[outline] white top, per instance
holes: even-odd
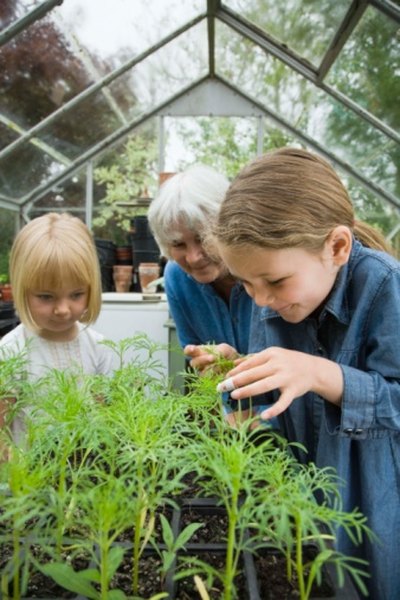
[[[51,341],[41,337],[28,330],[23,324],[19,325],[0,340],[0,347],[5,347],[6,354],[14,355],[22,351],[29,339],[29,346],[27,367],[28,377],[32,382],[45,374],[50,369],[62,370],[76,367],[78,371],[82,371],[87,374],[106,374],[112,371],[112,353],[110,349],[99,343],[104,339],[103,335],[88,327],[78,322],[79,333],[74,340],[65,342]]]
[[[77,373],[94,374],[107,374],[112,372],[113,353],[111,349],[99,343],[104,339],[103,335],[80,323],[77,323],[79,330],[78,334],[74,340],[63,342],[50,341],[31,332],[23,324],[19,325],[0,340],[0,357],[9,356],[15,355],[23,351],[29,340],[27,356],[27,376],[30,381],[34,381],[45,375],[51,369],[63,370],[76,368]],[[25,427],[24,426],[24,414],[29,414],[29,407],[25,407],[17,417],[13,420],[12,429],[14,441],[19,444],[23,444]]]

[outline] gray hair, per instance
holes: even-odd
[[[222,202],[229,185],[229,181],[226,177],[210,167],[202,164],[195,164],[182,172],[174,175],[162,185],[159,192],[150,205],[148,213],[148,220],[150,227],[163,255],[169,259],[169,248],[173,240],[180,238],[180,228],[185,227],[202,236],[204,231],[208,229],[217,216]]]

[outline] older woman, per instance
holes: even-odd
[[[158,196],[152,201],[148,214],[149,223],[163,255],[169,259],[164,272],[165,289],[172,317],[176,325],[179,342],[190,360],[190,364],[201,371],[215,362],[215,353],[220,354],[227,358],[235,358],[240,354],[247,355],[250,322],[253,303],[241,284],[234,279],[220,261],[208,255],[203,245],[203,239],[211,223],[215,221],[229,184],[228,178],[209,167],[198,163],[168,179],[161,187]],[[215,352],[211,353],[204,346],[215,345]],[[226,412],[230,411],[229,400],[224,402]],[[233,410],[237,409],[237,403],[233,401]]]

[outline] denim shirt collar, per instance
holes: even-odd
[[[326,303],[319,317],[320,322],[328,311],[340,322],[347,325],[350,321],[350,311],[348,306],[346,292],[348,287],[348,283],[351,277],[354,266],[362,249],[362,244],[353,237],[353,243],[351,252],[347,263],[343,265],[338,273],[336,280]],[[261,319],[270,319],[280,317],[279,313],[268,307],[261,308]]]

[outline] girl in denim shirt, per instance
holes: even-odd
[[[371,578],[366,582],[373,600],[399,600],[400,593],[400,263],[390,255],[383,239],[375,230],[355,219],[350,197],[331,165],[319,157],[304,150],[284,148],[258,158],[240,172],[228,190],[215,227],[214,241],[223,260],[233,275],[241,281],[258,306],[253,315],[250,350],[256,354],[237,365],[218,387],[220,391],[231,391],[231,398],[241,399],[265,392],[274,404],[262,414],[263,418],[278,417],[282,431],[290,441],[302,442],[308,453],[297,450],[299,461],[314,461],[319,467],[333,466],[344,483],[340,491],[345,511],[360,509],[368,519],[368,524],[380,541],[365,539],[356,547],[343,532],[338,534],[337,544],[339,551],[370,561]]]

